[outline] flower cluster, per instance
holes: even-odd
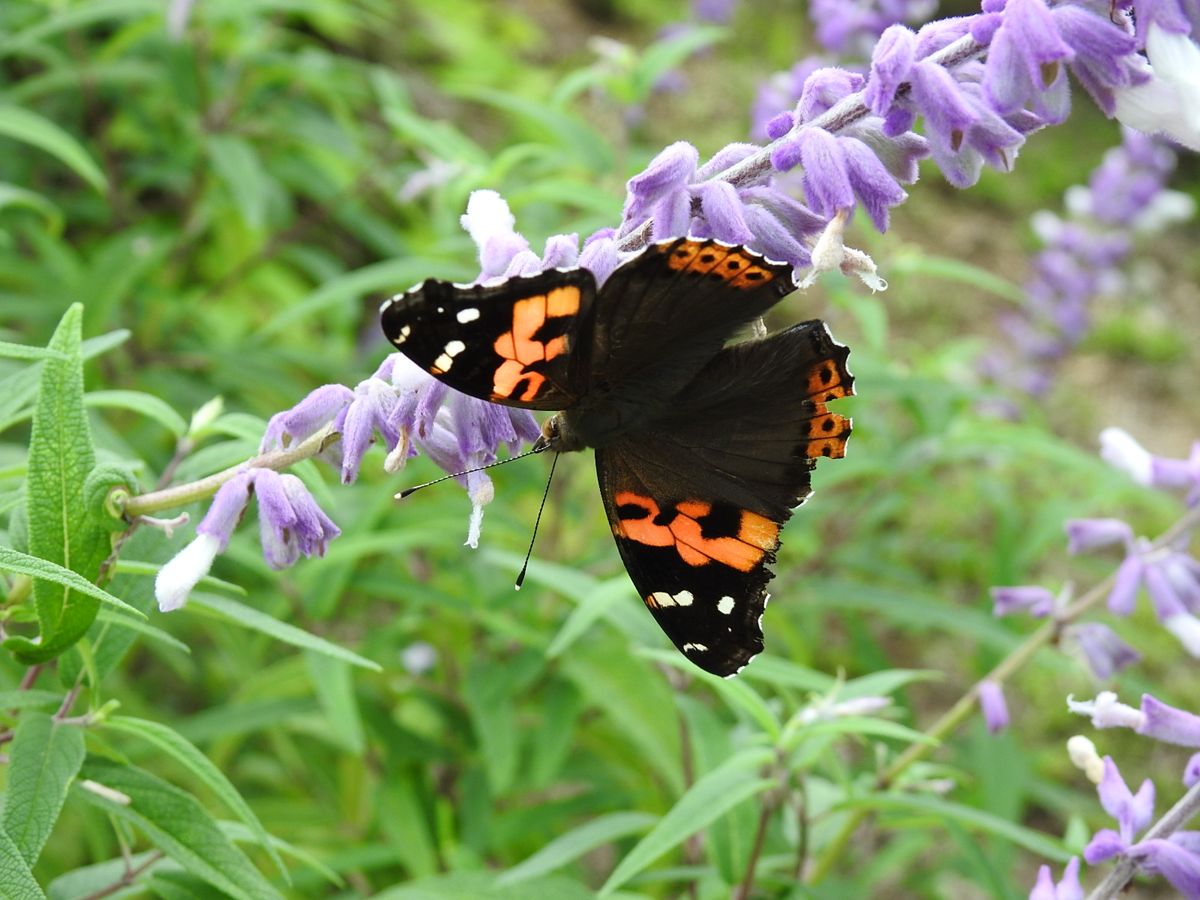
[[[1131,791],[1112,757],[1100,757],[1090,739],[1077,735],[1067,744],[1071,760],[1096,784],[1101,805],[1116,821],[1117,829],[1099,829],[1085,848],[1084,859],[1092,865],[1122,856],[1146,872],[1159,874],[1186,898],[1200,898],[1200,832],[1178,829],[1196,813],[1195,803],[1179,805],[1137,840],[1137,836],[1149,827],[1154,817],[1155,787],[1147,778],[1136,792]],[[1092,701],[1067,700],[1070,711],[1088,716],[1095,728],[1125,727],[1154,740],[1179,746],[1200,748],[1200,716],[1168,705],[1145,693],[1138,709],[1121,703],[1113,692],[1102,692]],[[1200,754],[1194,754],[1186,765],[1181,781],[1191,790],[1200,780]]]
[[[1098,296],[1118,294],[1125,284],[1121,268],[1130,256],[1135,239],[1192,217],[1195,202],[1187,195],[1166,189],[1166,181],[1175,168],[1176,155],[1160,141],[1126,128],[1121,145],[1110,149],[1085,185],[1071,187],[1065,197],[1066,219],[1044,210],[1032,218],[1033,229],[1045,247],[1034,257],[1022,307],[1004,315],[1000,325],[1012,341],[1012,352],[992,352],[982,360],[983,371],[991,380],[1036,396],[1050,388],[1053,368],[1085,335],[1090,327],[1090,307]]]

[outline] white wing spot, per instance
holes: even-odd
[[[443,314],[446,312],[445,311],[444,307],[439,306],[435,309],[438,314]]]
[[[466,324],[479,319],[481,314],[479,308],[467,308],[459,311],[456,315],[457,321],[462,324]]]
[[[442,372],[450,370],[453,361],[451,357],[445,353],[442,353],[434,362],[434,366]]]
[[[445,354],[452,358],[455,357],[465,349],[465,345],[462,341],[454,340],[447,343],[444,348]]]
[[[682,649],[685,653],[691,651],[700,652],[704,652],[708,650],[707,645],[696,643],[689,643],[684,644]]]
[[[736,604],[734,598],[730,596],[724,596],[718,601],[717,608],[718,612],[725,615],[731,614]]]
[[[401,328],[399,333],[395,339],[395,343],[398,344],[403,343],[411,333],[411,326],[406,325]]]
[[[673,595],[663,591],[653,592],[650,599],[659,607],[690,606],[694,601],[694,596],[690,591],[684,590],[677,594]]]

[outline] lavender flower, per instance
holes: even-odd
[[[1044,618],[1052,613],[1056,605],[1056,597],[1048,590],[1038,586],[1017,586],[1013,587],[991,587],[991,595],[994,603],[993,612],[997,617],[1008,615],[1020,611],[1028,611],[1034,618]]]
[[[1040,867],[1036,884],[1029,896],[1029,900],[1083,900],[1084,892],[1079,877],[1080,861],[1078,857],[1072,857],[1065,867],[1062,879],[1055,884],[1050,867],[1046,864]]]
[[[1053,368],[1090,330],[1090,308],[1096,297],[1119,294],[1125,285],[1121,268],[1133,250],[1136,237],[1190,218],[1195,204],[1185,195],[1164,188],[1175,165],[1175,155],[1157,141],[1126,129],[1121,146],[1109,150],[1091,176],[1087,187],[1077,186],[1066,191],[1066,219],[1044,210],[1034,215],[1031,225],[1045,247],[1034,258],[1021,309],[1001,317],[1001,328],[1012,340],[1012,351],[990,353],[983,361],[983,373],[993,380],[1034,396],[1042,395],[1051,387]]]
[[[1200,502],[1200,442],[1194,443],[1189,458],[1185,460],[1154,456],[1122,429],[1109,427],[1100,434],[1103,458],[1115,467],[1127,472],[1139,484],[1161,488],[1190,488],[1186,503],[1191,507]]]
[[[1123,640],[1110,628],[1102,623],[1085,622],[1069,625],[1064,630],[1064,640],[1076,647],[1088,665],[1097,680],[1106,681],[1122,670],[1140,661],[1141,655]]]
[[[926,21],[936,9],[938,0],[861,0],[849,4],[841,0],[812,0],[808,7],[809,15],[815,26],[815,37],[823,48],[843,58],[869,59],[877,38],[888,26],[898,23],[916,24]]]
[[[1140,72],[1141,78],[1115,92],[1113,107],[1118,118],[1127,125],[1150,134],[1161,134],[1193,150],[1200,150],[1200,49],[1187,33],[1183,4],[1173,11],[1178,18],[1166,27],[1153,19],[1146,24],[1144,34],[1149,64]],[[1192,22],[1191,26],[1195,34],[1200,23]],[[1157,4],[1159,9],[1170,7],[1170,3]]]
[[[1007,727],[1010,721],[1009,713],[1001,684],[991,680],[983,680],[978,687],[978,695],[980,707],[983,714],[987,728],[990,733],[995,734]]]
[[[1200,716],[1165,704],[1148,694],[1142,694],[1140,709],[1119,702],[1118,695],[1110,691],[1100,692],[1092,701],[1075,701],[1072,696],[1068,698],[1068,708],[1071,712],[1089,716],[1094,727],[1099,728],[1126,727],[1144,736],[1166,743],[1188,747],[1200,747]]]
[[[197,537],[159,570],[155,584],[155,594],[161,611],[166,612],[182,607],[193,588],[208,573],[216,556],[226,548],[233,531],[243,515],[253,492],[258,494],[260,523],[265,556],[272,567],[282,568],[292,564],[300,556],[323,555],[330,541],[341,532],[321,510],[298,478],[263,468],[247,468],[223,484],[216,494],[208,512],[197,528]]]

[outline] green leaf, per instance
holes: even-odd
[[[0,341],[0,358],[35,360],[48,359],[53,359],[65,361],[67,357],[62,353],[52,349]]]
[[[37,147],[56,157],[102,194],[107,190],[107,181],[101,169],[77,140],[51,120],[21,107],[0,104],[0,134]]]
[[[96,622],[107,625],[114,629],[125,629],[145,636],[163,645],[190,655],[191,651],[189,646],[171,634],[144,621],[117,614],[103,608],[98,613]]]
[[[5,900],[45,900],[45,895],[33,877],[30,865],[26,862],[17,846],[4,830],[0,829],[0,882]]]
[[[489,900],[589,900],[596,895],[574,880],[558,877],[526,881],[515,887],[500,887],[490,872],[456,872],[410,882],[374,895],[374,900],[475,900],[480,897]]]
[[[89,391],[84,397],[84,406],[92,408],[121,408],[136,412],[162,425],[176,437],[184,435],[188,429],[188,422],[168,404],[156,396],[136,391],[122,390]]]
[[[282,642],[329,656],[372,671],[381,672],[382,668],[379,664],[294,626],[280,621],[258,610],[231,599],[212,594],[193,592],[187,609],[204,609],[216,613],[219,617],[270,636]]]
[[[345,661],[332,658],[328,655],[309,651],[306,658],[315,693],[329,724],[329,733],[334,742],[352,754],[359,755],[365,750],[365,740],[362,722],[354,689],[352,671]]]
[[[710,824],[742,801],[759,794],[773,786],[775,782],[758,776],[758,770],[772,760],[773,752],[765,748],[752,748],[740,752],[696,781],[650,832],[621,860],[599,892],[600,896],[608,895],[661,856]]]
[[[158,868],[176,866],[171,861],[161,857],[157,852],[153,850],[132,854],[127,857],[118,857],[78,868],[54,878],[47,887],[47,893],[51,900],[79,900],[99,893],[122,881],[130,869],[138,871],[145,877]],[[111,896],[117,897],[136,896],[133,892],[139,890],[143,880],[139,876],[129,893],[121,892]]]
[[[311,869],[332,884],[342,887],[345,883],[341,876],[314,855],[274,836],[269,836],[269,845],[282,855],[294,860]],[[236,843],[256,843],[259,839],[256,833],[240,822],[221,820],[217,822],[224,834]]]
[[[619,812],[600,816],[556,838],[522,862],[503,873],[496,881],[497,886],[505,886],[541,876],[564,866],[591,851],[628,835],[643,832],[657,821],[656,816],[641,812]]]
[[[930,815],[937,819],[951,819],[972,830],[985,832],[1007,840],[1032,852],[1040,857],[1062,863],[1066,862],[1071,855],[1060,842],[1052,839],[1043,834],[992,814],[930,796],[890,794],[873,794],[866,797],[851,799],[837,808],[864,808],[887,812],[917,813]]]
[[[273,845],[270,836],[252,810],[231,782],[200,750],[175,730],[161,723],[127,716],[111,716],[103,722],[104,729],[132,735],[151,744],[180,763],[209,788],[250,828],[256,840],[266,851],[282,874],[287,878],[287,871]]]
[[[137,828],[157,847],[190,872],[233,897],[248,900],[281,897],[239,848],[222,833],[216,822],[192,795],[139,768],[96,757],[88,757],[81,771],[81,776],[127,797],[128,804],[83,788],[76,788],[75,795]]]
[[[207,148],[214,169],[224,183],[244,222],[251,230],[260,231],[265,227],[270,187],[269,178],[254,147],[244,139],[226,134],[213,134],[208,137]]]
[[[140,619],[146,619],[145,615],[120,599],[68,569],[50,562],[0,545],[0,569],[26,575],[38,580],[43,580],[62,585],[71,589],[88,595],[97,600]],[[18,640],[12,637],[5,646]]]
[[[75,304],[66,311],[48,346],[63,358],[43,361],[37,402],[34,411],[28,455],[27,501],[30,555],[75,572],[87,582],[94,580],[109,549],[108,530],[96,526],[88,506],[84,488],[95,459],[88,423],[82,400],[83,387],[81,340],[82,305]],[[40,627],[40,640],[36,643],[24,637],[12,637],[5,643],[24,664],[40,663],[57,656],[83,636],[94,620],[100,601],[91,591],[74,591],[60,579],[41,579],[34,583],[33,595]]]
[[[15,689],[0,692],[0,710],[17,710],[21,709],[57,707],[61,704],[64,696],[60,693],[36,689],[26,690]]]
[[[44,220],[47,231],[56,236],[60,235],[63,225],[63,215],[57,206],[41,194],[16,185],[0,182],[0,210],[8,208],[25,208],[40,214]]]
[[[60,813],[69,784],[79,770],[85,754],[83,729],[76,725],[67,725],[57,721],[48,713],[29,711],[23,714],[14,734],[8,770],[8,785],[1,818],[4,830],[12,840],[26,864],[33,867]]]

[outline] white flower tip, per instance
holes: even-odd
[[[476,190],[471,193],[467,205],[467,211],[460,219],[461,225],[469,234],[477,246],[482,249],[489,238],[498,233],[511,233],[515,227],[515,219],[507,203],[499,193],[493,190]]]
[[[1131,435],[1123,429],[1116,427],[1109,427],[1102,430],[1099,437],[1101,447],[1100,456],[1111,465],[1125,472],[1138,483],[1147,486],[1151,484],[1153,459],[1151,454]]]
[[[1099,784],[1103,778],[1104,770],[1103,760],[1099,755],[1093,742],[1084,735],[1076,735],[1067,740],[1067,752],[1072,763],[1083,772],[1088,779],[1095,784]]]
[[[221,548],[219,539],[213,535],[201,534],[159,569],[155,582],[155,595],[160,611],[169,612],[181,608],[185,603],[192,589],[208,572]]]
[[[1200,658],[1200,619],[1189,613],[1183,612],[1162,620],[1163,626],[1174,636],[1178,639],[1188,654],[1195,658]]]
[[[484,510],[482,505],[474,504],[470,518],[468,536],[465,545],[478,550],[483,514]]]
[[[407,429],[400,429],[400,438],[396,446],[385,456],[384,469],[386,473],[393,474],[404,467],[408,459],[409,443],[409,435]]]

